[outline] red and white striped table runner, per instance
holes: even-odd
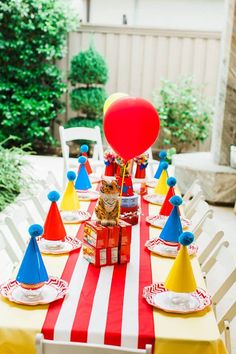
[[[154,345],[154,329],[153,310],[142,297],[143,287],[152,283],[151,261],[150,254],[144,248],[145,241],[149,238],[149,228],[145,221],[145,217],[148,213],[148,205],[142,198],[141,205],[141,222],[132,228],[131,259],[127,265],[119,265],[97,268],[90,264],[84,259],[80,250],[70,254],[61,278],[69,282],[69,293],[66,298],[53,303],[49,307],[42,331],[47,339],[84,342],[115,345],[137,348],[144,348],[147,343]],[[88,210],[92,213],[95,207],[96,202],[91,202]],[[82,239],[83,231],[83,225],[81,225],[77,237]]]

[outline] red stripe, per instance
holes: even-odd
[[[121,341],[122,319],[123,307],[126,273],[127,265],[115,265],[114,268],[110,292],[108,308],[107,319],[104,340],[104,344],[121,346]]]
[[[88,330],[89,323],[93,304],[94,297],[98,281],[100,273],[100,267],[94,267],[93,265],[89,265],[81,293],[76,312],[71,332],[71,341],[83,342],[87,342]]]
[[[57,301],[50,304],[48,309],[44,323],[41,331],[44,335],[46,339],[51,339],[51,341],[54,337],[54,331],[55,325],[61,309],[64,299],[61,299]],[[69,283],[70,283],[71,278],[77,261],[80,253],[80,249],[70,253],[68,258],[63,272],[61,278]],[[80,224],[78,232],[76,236],[77,238],[82,239],[83,236],[84,224]],[[92,215],[93,212],[96,204],[96,201],[92,201],[89,206],[88,208],[88,212]],[[99,183],[97,188],[98,189],[99,187]]]
[[[145,219],[148,214],[148,204],[142,197],[141,200],[140,230],[140,260],[139,293],[139,329],[138,344],[138,348],[145,348],[145,344],[150,344],[154,347],[155,340],[154,325],[153,309],[146,301],[142,296],[144,286],[150,285],[152,282],[152,277],[151,260],[150,253],[144,250],[144,246],[145,242],[149,239],[149,227],[146,222]]]

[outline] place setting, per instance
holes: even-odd
[[[81,245],[81,241],[76,238],[73,238],[67,235],[62,216],[57,205],[60,195],[57,191],[52,191],[48,194],[48,198],[51,203],[44,225],[44,232],[42,236],[37,238],[37,241],[40,251],[45,254],[65,254],[80,248],[82,244]],[[62,208],[66,207],[67,203],[67,197],[62,199]]]
[[[94,201],[98,199],[99,195],[100,194],[96,191],[91,189],[92,185],[86,168],[86,164],[88,160],[85,156],[80,156],[78,159],[79,165],[80,163],[79,168],[77,176],[75,183],[75,187],[78,197],[80,201]]]
[[[43,227],[37,224],[32,224],[29,229],[30,239],[18,272],[16,278],[8,281],[0,286],[0,294],[9,300],[9,301],[23,305],[35,306],[36,305],[47,304],[62,298],[68,294],[68,284],[64,280],[54,276],[49,276],[45,267],[38,245],[37,238],[41,236],[44,232]]]
[[[173,206],[170,202],[170,198],[174,196],[175,194],[175,190],[174,188],[176,184],[176,179],[173,177],[169,177],[167,180],[167,184],[169,188],[166,194],[165,199],[158,214],[156,215],[148,215],[146,218],[146,222],[152,226],[160,228],[164,227],[173,208]],[[188,219],[182,216],[179,207],[178,210],[180,215],[180,219],[182,226],[183,229],[187,229],[191,225],[191,221]]]
[[[180,245],[177,256],[169,273],[165,282],[160,282],[154,283],[143,288],[143,296],[150,305],[162,310],[166,312],[183,314],[187,314],[202,311],[211,305],[212,301],[210,295],[203,289],[197,286],[194,276],[189,255],[189,248],[195,238],[191,232],[183,232],[179,238],[179,243]]]
[[[168,191],[168,187],[167,183],[168,175],[167,168],[168,170],[168,163],[165,161],[160,163],[161,167],[161,172],[160,177],[157,181],[156,179],[156,184],[154,189],[154,193],[150,193],[146,194],[143,196],[144,200],[148,202],[149,203],[157,205],[162,205],[165,199],[166,195]]]
[[[163,167],[162,162],[165,162],[167,158],[167,152],[165,150],[161,150],[158,155],[159,155],[159,161],[157,169],[153,177],[154,178],[151,178],[147,179],[146,184],[147,187],[151,188],[155,188],[157,184],[157,182],[160,177]]]
[[[145,242],[145,247],[152,252],[158,255],[166,257],[175,258],[178,253],[180,245],[178,240],[180,235],[183,231],[183,228],[179,212],[179,207],[182,202],[182,198],[178,196],[172,196],[169,200],[169,204],[173,207],[162,230],[159,236],[155,238],[149,240]],[[189,255],[196,255],[198,248],[196,243],[191,243],[187,248]]]
[[[76,175],[74,171],[68,171],[67,174],[68,183],[63,195],[62,198],[60,205],[60,213],[64,224],[74,224],[83,222],[88,220],[91,218],[91,214],[87,211],[85,211],[81,210],[80,201],[77,193],[75,189],[74,182],[76,178]]]

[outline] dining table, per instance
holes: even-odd
[[[145,348],[145,344],[151,344],[154,354],[226,354],[225,346],[218,329],[212,305],[201,311],[187,314],[177,313],[169,313],[150,305],[143,296],[143,289],[153,283],[164,282],[173,264],[174,259],[160,256],[149,251],[145,246],[147,240],[159,236],[161,229],[149,225],[146,221],[146,216],[159,214],[160,206],[149,203],[140,195],[139,208],[139,221],[137,225],[132,226],[132,233],[130,262],[125,264],[117,264],[109,266],[96,267],[88,262],[83,256],[82,247],[64,255],[43,255],[43,259],[49,275],[61,278],[67,282],[69,287],[67,295],[63,298],[49,304],[30,306],[18,304],[0,296],[0,354],[35,354],[35,337],[37,333],[43,333],[46,339],[65,341],[91,343],[136,348]],[[191,262],[197,286],[206,289],[202,273],[197,256],[191,256]],[[84,223],[78,224],[65,224],[67,235],[83,240]],[[91,213],[92,219],[96,219],[94,211],[96,205],[96,201],[81,201],[81,208]],[[99,184],[93,184],[93,188],[99,190]]]

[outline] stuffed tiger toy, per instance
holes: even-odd
[[[106,226],[112,226],[117,225],[118,221],[119,207],[119,201],[118,199],[119,195],[119,191],[117,183],[117,181],[113,179],[114,180],[103,179],[102,182],[100,190],[100,195],[97,206],[96,205],[95,211],[98,221],[101,225]]]

